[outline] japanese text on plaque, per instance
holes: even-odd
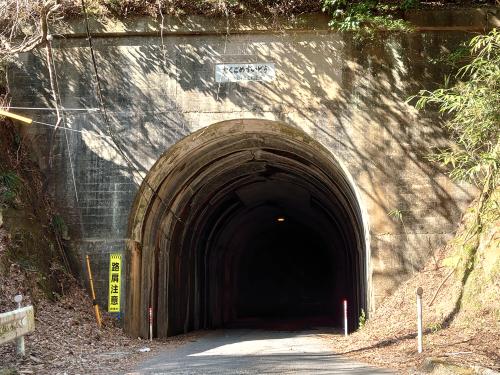
[[[227,82],[252,81],[271,81],[275,79],[276,75],[274,63],[257,63],[235,64],[216,64],[215,71],[216,82],[222,83]]]
[[[109,282],[109,291],[108,312],[120,312],[120,292],[121,270],[121,254],[110,254],[110,259]]]

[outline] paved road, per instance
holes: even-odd
[[[203,336],[194,342],[187,343],[173,350],[163,352],[143,363],[135,371],[128,374],[274,374],[390,374],[391,372],[372,368],[362,364],[352,362],[332,353],[329,349],[327,341],[318,335],[319,331],[284,332],[280,331],[248,330],[239,329],[215,331]]]

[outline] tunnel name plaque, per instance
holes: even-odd
[[[265,63],[220,63],[215,65],[215,74],[216,82],[220,83],[254,81],[273,81],[276,77],[275,64],[273,63],[263,62]]]

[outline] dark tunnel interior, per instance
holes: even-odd
[[[237,288],[238,292],[237,313],[237,318],[256,317],[277,317],[319,315],[332,313],[332,299],[335,287],[332,270],[333,260],[328,253],[327,245],[318,240],[317,235],[312,230],[297,223],[290,223],[283,217],[278,217],[286,221],[277,221],[271,226],[264,229],[258,238],[249,242],[244,251],[237,270]]]
[[[199,329],[227,327],[252,327],[296,320],[306,325],[342,326],[342,301],[347,298],[351,316],[359,316],[361,309],[367,310],[367,284],[365,236],[361,211],[355,193],[342,169],[328,151],[301,132],[291,134],[290,128],[274,122],[267,122],[268,128],[262,128],[261,120],[249,123],[239,131],[229,128],[230,134],[200,132],[207,140],[194,135],[188,148],[182,143],[173,152],[173,161],[165,157],[164,165],[160,160],[150,173],[150,184],[156,183],[158,187],[148,201],[137,200],[137,212],[141,214],[140,228],[142,235],[141,250],[135,253],[142,258],[132,258],[130,304],[139,318],[130,320],[140,334],[147,337],[147,308],[152,305],[154,312],[155,337],[164,337]],[[135,274],[141,274],[140,283],[132,284]],[[355,330],[356,322],[351,318],[349,330]]]
[[[273,322],[296,320],[293,325],[313,323],[327,325],[341,325],[341,300],[352,296],[352,284],[356,280],[351,280],[349,259],[340,228],[319,205],[315,207],[308,191],[284,181],[262,180],[243,187],[234,194],[241,203],[239,210],[229,220],[213,230],[219,231],[214,242],[208,245],[216,249],[224,249],[229,259],[224,272],[230,280],[224,287],[227,294],[225,304],[231,306],[223,325],[241,327],[246,325],[267,326]]]
[[[210,187],[217,189],[209,193],[200,191],[201,196],[193,196],[191,207],[200,207],[191,223],[190,236],[198,240],[187,243],[194,255],[198,282],[194,280],[193,306],[202,306],[203,312],[198,321],[193,320],[193,327],[282,327],[307,328],[316,325],[342,326],[342,300],[347,299],[359,310],[360,304],[359,256],[357,250],[357,230],[343,208],[338,196],[329,193],[321,186],[314,186],[314,179],[267,163],[258,162],[259,166],[247,174],[237,167],[237,174],[243,173],[244,177],[226,180],[227,176]]]

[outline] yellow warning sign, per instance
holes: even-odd
[[[109,291],[108,312],[120,312],[120,295],[121,273],[121,254],[110,254],[110,260],[109,283]]]

